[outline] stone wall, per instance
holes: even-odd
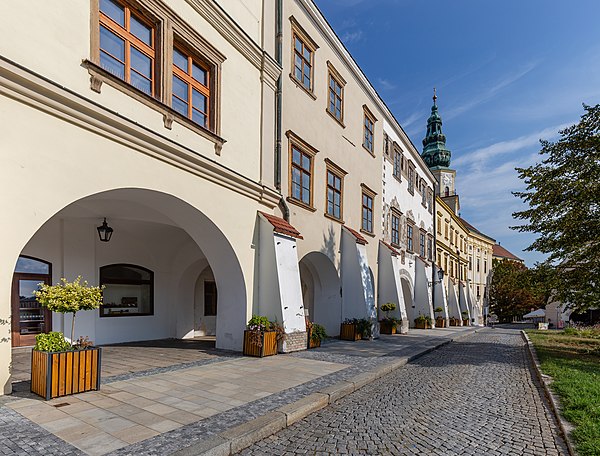
[[[304,330],[299,332],[296,332],[287,334],[282,346],[282,352],[287,353],[304,350],[307,348],[307,334]]]

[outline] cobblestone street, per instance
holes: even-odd
[[[371,454],[470,455],[558,455],[568,454],[537,380],[530,369],[530,362],[520,333],[516,330],[498,328],[485,330],[439,349],[372,383],[286,429],[256,444],[240,453],[244,455],[282,454]]]

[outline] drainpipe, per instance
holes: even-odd
[[[431,286],[432,294],[432,306],[435,311],[435,287],[436,283],[435,264],[437,256],[437,233],[436,222],[437,218],[436,203],[436,193],[435,186],[434,184],[433,193],[433,242],[432,265],[432,288]],[[440,286],[444,286],[443,285],[440,280]]]
[[[281,167],[282,133],[282,83],[283,71],[277,80],[276,97],[276,107],[275,132],[276,136],[275,141],[275,185],[277,190],[281,191]],[[276,32],[275,57],[278,64],[282,67],[282,63],[283,19],[283,0],[276,0]]]
[[[282,145],[282,82],[283,72],[277,80],[276,95],[276,107],[275,132],[276,136],[275,141],[275,185],[277,190],[281,193],[281,167]],[[283,18],[283,0],[276,0],[276,38],[275,57],[278,64],[282,67]],[[289,208],[283,195],[278,203],[283,215],[284,220],[289,222],[290,216]]]

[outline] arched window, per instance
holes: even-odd
[[[100,267],[100,284],[105,286],[103,293],[103,304],[100,310],[100,317],[153,315],[153,303],[154,273],[150,270],[139,266],[128,264],[115,264]]]
[[[449,187],[446,186],[445,189],[445,194],[446,198],[448,196],[450,196],[450,192]]]

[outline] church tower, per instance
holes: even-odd
[[[440,196],[444,202],[448,204],[457,215],[460,210],[459,198],[457,194],[455,185],[456,171],[450,168],[451,152],[446,147],[446,138],[442,131],[442,120],[439,114],[437,104],[437,95],[434,87],[433,104],[431,110],[431,114],[427,122],[427,131],[426,136],[423,140],[423,147],[422,157],[437,180],[436,189],[436,195]]]

